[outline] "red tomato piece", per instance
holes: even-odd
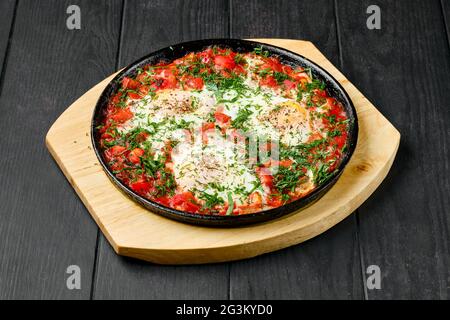
[[[343,133],[339,136],[334,137],[334,141],[337,145],[340,150],[345,144],[347,139],[347,135],[344,133]]]
[[[272,207],[278,207],[282,205],[283,203],[283,202],[280,196],[276,195],[269,195],[266,200],[267,204]]]
[[[140,157],[142,157],[145,151],[139,148],[135,148],[129,153],[128,158],[130,161],[131,162],[135,164],[139,164],[140,162]]]
[[[137,91],[140,96],[143,97],[147,95],[150,89],[150,86],[146,85],[143,85],[139,86],[139,87]]]
[[[290,75],[293,73],[293,69],[289,66],[282,66],[282,72],[287,74]]]
[[[286,168],[291,166],[293,162],[293,161],[289,159],[285,159],[278,162],[279,166],[286,167]]]
[[[137,93],[133,92],[128,92],[128,97],[132,99],[140,99],[141,97],[141,95]]]
[[[273,71],[280,72],[282,72],[282,66],[280,62],[275,58],[266,58],[263,64],[259,67],[261,71],[262,70],[269,69]]]
[[[272,76],[266,76],[266,77],[261,79],[260,81],[260,85],[264,85],[270,87],[277,87],[278,85],[276,79]]]
[[[142,132],[138,134],[137,134],[135,138],[136,142],[140,143],[145,141],[149,135],[149,133],[147,132]]]
[[[216,66],[217,67],[221,69],[228,69],[230,70],[234,68],[236,64],[235,63],[234,59],[232,57],[228,56],[226,56],[218,55],[214,57],[214,63]]]
[[[326,91],[321,89],[316,89],[315,88],[314,93],[317,95],[324,98],[327,98],[328,96]]]
[[[127,150],[126,147],[117,145],[116,146],[112,146],[112,147],[108,149],[108,152],[113,156],[117,156],[123,153],[123,152]]]
[[[122,86],[124,89],[128,89],[133,90],[137,89],[140,84],[139,82],[128,77],[124,77],[122,80]]]
[[[206,131],[210,130],[215,129],[215,124],[212,122],[206,122],[208,123],[204,123],[202,126],[202,131]]]
[[[120,103],[121,95],[121,93],[117,93],[112,99],[111,102],[116,105]]]
[[[336,119],[336,121],[340,121],[345,119],[346,118],[344,113],[342,109],[340,108],[338,104],[335,104],[335,106],[331,108],[330,112],[329,110],[330,115],[334,115]]]
[[[203,79],[202,78],[190,77],[192,78],[188,78],[185,83],[188,88],[190,88],[198,90],[202,89],[204,85]]]
[[[211,131],[215,129],[215,123],[211,122],[208,122],[203,124],[201,130],[202,140],[203,144],[207,144],[208,142],[208,134],[207,136],[208,131]]]
[[[283,82],[285,87],[289,90],[297,88],[296,87],[296,83],[292,81],[288,80],[284,80],[284,82]]]
[[[235,74],[245,74],[246,72],[244,68],[245,67],[243,67],[240,65],[236,65],[233,71],[234,71]]]
[[[227,123],[231,120],[231,117],[221,112],[215,112],[214,116],[216,120],[217,121],[224,124]]]
[[[212,49],[207,49],[199,54],[199,56],[201,60],[201,62],[206,64],[210,62],[213,54]]]
[[[308,82],[309,76],[304,72],[303,71],[299,72],[294,71],[290,76],[295,80],[299,81],[303,83]]]
[[[200,207],[196,202],[196,200],[194,196],[191,192],[183,192],[185,193],[175,194],[170,201],[170,205],[176,209],[179,210],[190,212],[197,212],[200,208]]]
[[[256,172],[261,182],[261,184],[271,189],[273,188],[273,177],[270,170],[268,168],[262,167],[257,167],[256,170]]]
[[[248,203],[239,206],[238,209],[238,213],[244,213],[242,214],[249,213],[253,213],[262,209],[262,197],[259,192],[253,192],[253,193],[249,195],[248,202]]]
[[[162,196],[164,197],[155,198],[154,201],[165,206],[169,206],[170,204],[170,198],[167,196]]]
[[[167,78],[165,78],[160,86],[160,88],[165,89],[172,89],[177,87],[177,80],[175,76],[173,75],[172,75]]]
[[[130,184],[131,189],[139,194],[144,195],[148,193],[152,188],[153,187],[152,183],[145,181],[139,181],[141,182],[137,182]]]
[[[123,109],[118,109],[110,118],[114,121],[118,123],[122,123],[127,121],[133,117],[133,113],[127,108]]]

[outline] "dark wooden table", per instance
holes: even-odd
[[[308,299],[321,298],[344,299],[450,299],[450,51],[449,46],[450,0],[385,1],[381,0],[349,1],[316,0],[312,1],[238,0],[197,1],[137,0],[68,1],[44,0],[0,0],[0,7],[0,164],[0,298],[99,299],[112,298],[273,299]],[[311,40],[379,109],[402,133],[400,149],[390,174],[377,191],[350,217],[324,234],[300,245],[245,261],[212,265],[190,266],[161,266],[116,256],[44,146],[44,137],[49,127],[68,105],[95,84],[119,68],[156,49],[185,40],[215,37],[252,38],[273,37]],[[66,286],[66,267],[77,264],[81,269],[81,290],[69,290]],[[381,30],[370,30],[366,27],[367,7],[376,3],[381,9]],[[81,10],[81,30],[67,30],[67,6],[77,4]],[[368,290],[366,285],[368,265],[378,265],[381,271],[381,289]]]

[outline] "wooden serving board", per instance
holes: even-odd
[[[116,252],[120,255],[128,256],[162,264],[195,264],[228,261],[252,257],[303,242],[325,231],[341,221],[362,204],[373,192],[386,176],[392,164],[399,145],[400,133],[321,53],[311,42],[295,40],[277,39],[255,39],[258,41],[282,47],[298,53],[310,59],[320,65],[335,77],[347,91],[355,106],[359,121],[359,138],[355,152],[342,175],[335,185],[317,202],[305,209],[285,217],[262,224],[238,228],[223,229],[194,226],[170,220],[148,211],[134,202],[113,185],[101,167],[93,151],[90,138],[90,123],[93,110],[98,98],[102,91],[114,75],[107,78],[91,89],[71,105],[57,120],[50,129],[46,138],[46,145],[69,181]]]

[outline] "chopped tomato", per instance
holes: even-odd
[[[296,83],[292,81],[288,80],[284,80],[284,82],[283,82],[285,87],[289,90],[297,88],[296,87]]]
[[[115,94],[111,101],[114,105],[116,105],[120,103],[121,98],[122,94],[120,92],[116,94]]]
[[[140,157],[142,157],[145,151],[139,148],[135,148],[129,153],[128,158],[130,161],[131,162],[135,164],[139,164],[140,162]]]
[[[147,72],[143,72],[138,75],[137,74],[136,80],[142,83],[144,83],[149,82],[147,81],[151,78],[150,76]]]
[[[143,85],[139,86],[139,87],[137,91],[140,95],[142,97],[146,96],[150,90],[150,86],[146,85]]]
[[[148,138],[149,134],[148,132],[140,132],[140,133],[136,135],[135,140],[138,144],[139,143],[143,142]]]
[[[204,123],[202,126],[202,131],[207,131],[215,128],[215,124],[212,122],[206,122],[208,123]]]
[[[305,82],[307,82],[309,78],[309,76],[304,72],[303,71],[299,72],[294,71],[290,76],[294,79],[298,81]]]
[[[340,108],[338,104],[335,104],[331,109],[329,112],[331,116],[335,116],[336,121],[340,121],[345,119],[345,114],[341,108]]]
[[[235,74],[245,74],[246,72],[243,66],[239,65],[236,65],[234,69],[233,70]]]
[[[264,165],[266,167],[274,167],[278,166],[285,167],[289,167],[292,165],[293,161],[289,159],[285,159],[280,161],[276,160],[271,160],[267,161]]]
[[[162,85],[161,83],[160,88],[167,89],[172,89],[177,87],[177,80],[175,76],[173,75],[171,75],[163,80]]]
[[[325,90],[319,89],[314,89],[314,93],[318,96],[320,97],[327,98],[328,96],[327,92]]]
[[[254,192],[249,195],[247,203],[243,204],[238,207],[238,213],[244,213],[242,214],[248,213],[252,213],[258,211],[263,208],[262,207],[262,197],[260,193],[258,192]]]
[[[204,123],[201,130],[202,140],[203,144],[207,144],[208,142],[208,134],[207,136],[208,131],[211,131],[215,129],[215,124],[212,122],[207,122],[209,123]]]
[[[110,118],[114,121],[118,123],[123,123],[127,121],[133,117],[133,113],[128,109],[130,108],[127,108],[123,109],[117,109],[116,113],[112,115],[111,116]]]
[[[267,204],[272,207],[278,207],[282,205],[283,203],[281,196],[275,195],[269,195],[266,200]]]
[[[270,87],[276,87],[278,85],[276,79],[272,76],[267,76],[263,78],[259,81],[260,85],[264,85]]]
[[[159,75],[164,78],[167,78],[173,75],[173,73],[170,69],[166,68],[160,68],[162,69],[158,69],[160,70]]]
[[[294,72],[293,71],[292,67],[288,66],[282,66],[282,72],[287,74],[290,75]]]
[[[122,154],[126,149],[127,151],[126,147],[117,145],[116,146],[112,146],[112,147],[108,149],[108,151],[112,156],[116,156]]]
[[[282,66],[280,62],[276,58],[270,57],[271,58],[266,58],[264,63],[260,66],[260,70],[270,69],[271,70],[278,72],[282,72]]]
[[[308,143],[310,143],[314,141],[319,140],[323,138],[321,134],[317,132],[316,132],[312,134],[308,137],[307,142]]]
[[[162,196],[164,197],[155,198],[154,201],[165,206],[169,206],[170,204],[170,198],[167,196]]]
[[[267,187],[271,189],[273,186],[273,177],[271,172],[270,169],[263,167],[257,167],[255,170],[262,184]]]
[[[334,141],[337,145],[340,150],[345,144],[347,139],[347,135],[344,133],[343,133],[339,136],[334,137]]]
[[[192,78],[187,79],[185,83],[188,88],[190,88],[198,90],[202,89],[204,85],[203,79],[201,78],[192,77]]]
[[[214,63],[218,68],[222,69],[222,68],[231,70],[232,69],[236,66],[234,59],[232,57],[228,56],[227,56],[218,55],[214,57]]]
[[[144,195],[148,193],[152,188],[153,187],[152,183],[145,181],[140,181],[142,182],[137,182],[130,184],[131,189],[139,194]]]
[[[141,95],[135,92],[128,92],[128,97],[132,99],[140,99],[141,97]]]
[[[113,138],[111,134],[107,132],[103,132],[101,135],[101,139],[103,139],[108,140]]]
[[[171,206],[178,210],[190,212],[196,212],[200,209],[200,205],[198,205],[196,200],[194,196],[191,192],[185,192],[178,194],[174,195],[170,201]]]
[[[201,60],[201,62],[206,64],[210,62],[213,55],[213,51],[210,47],[199,54],[199,56]]]
[[[262,198],[259,192],[254,192],[249,195],[249,199],[250,203],[260,203],[258,204],[262,203]]]
[[[128,77],[124,77],[122,80],[122,87],[125,89],[133,90],[137,89],[140,84],[139,82]]]
[[[230,121],[231,119],[231,117],[221,112],[215,112],[214,116],[216,120],[217,121],[221,123],[226,123]]]
[[[169,171],[173,171],[174,164],[172,163],[174,162],[166,162],[165,164],[165,168],[169,170]]]

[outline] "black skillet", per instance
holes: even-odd
[[[302,56],[282,48],[257,42],[237,39],[208,39],[182,43],[161,49],[146,56],[133,63],[120,72],[105,88],[97,102],[93,115],[91,127],[91,134],[92,142],[96,155],[107,175],[116,186],[135,201],[151,211],[165,217],[187,223],[199,225],[219,227],[233,227],[262,222],[278,218],[286,215],[305,207],[323,196],[334,184],[342,173],[355,149],[358,135],[358,125],[356,112],[352,102],[344,89],[330,74],[316,64]],[[168,62],[181,57],[190,52],[200,51],[212,45],[231,49],[236,52],[250,52],[259,46],[268,51],[270,55],[277,56],[282,63],[292,66],[299,66],[311,69],[313,77],[325,82],[327,93],[342,103],[350,123],[346,152],[337,170],[325,181],[306,197],[297,200],[276,208],[251,214],[226,216],[193,214],[169,208],[140,196],[116,178],[107,166],[105,160],[101,154],[98,142],[98,133],[96,128],[101,122],[104,115],[104,111],[110,99],[119,88],[120,81],[124,76],[131,77],[137,75],[137,69],[163,61]]]

